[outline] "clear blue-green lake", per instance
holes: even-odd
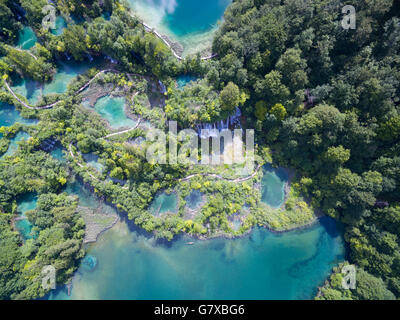
[[[17,122],[22,124],[31,125],[36,124],[38,121],[35,119],[28,119],[24,118],[21,116],[19,111],[12,105],[6,103],[0,102],[0,127],[5,126],[10,126]],[[0,136],[1,138],[1,133]]]
[[[67,92],[68,85],[75,77],[86,72],[89,68],[94,66],[94,64],[73,62],[63,63],[59,62],[57,66],[57,72],[54,76],[51,82],[45,84],[43,90],[43,95],[56,93],[59,94]]]
[[[178,77],[177,76],[177,80],[178,88],[182,89],[183,88],[191,82],[194,81],[196,81],[198,78],[194,76],[190,75],[182,75]]]
[[[41,95],[41,87],[40,83],[37,82],[30,79],[24,79],[20,77],[14,77],[13,80],[12,86],[11,86],[14,92],[26,97],[30,104],[36,104],[38,101]]]
[[[149,209],[152,214],[157,216],[168,212],[176,213],[177,211],[177,195],[174,193],[168,194],[164,192],[155,196],[155,197],[151,204]]]
[[[55,25],[56,28],[51,30],[51,33],[57,36],[61,35],[66,27],[67,27],[67,23],[65,19],[61,16],[57,16],[56,18]]]
[[[191,209],[195,209],[200,205],[202,201],[203,195],[199,190],[193,190],[185,199],[187,207],[188,207]]]
[[[285,185],[288,179],[287,174],[284,169],[280,168],[273,168],[268,164],[263,167],[263,176],[261,182],[261,201],[273,208],[279,208],[283,204],[285,197]]]
[[[21,48],[22,49],[27,50],[31,48],[36,44],[37,40],[36,34],[35,33],[31,27],[26,26],[19,32],[18,37],[17,46]]]
[[[30,239],[33,237],[32,233],[32,225],[26,217],[25,214],[28,211],[33,210],[36,208],[38,199],[36,194],[32,193],[28,193],[22,197],[17,201],[18,205],[17,209],[18,217],[23,218],[25,218],[21,220],[17,220],[15,223],[17,229],[25,240]]]
[[[67,162],[66,161],[66,160],[63,148],[59,147],[55,148],[49,153],[55,159],[63,163]]]
[[[152,27],[182,44],[184,51],[184,55],[203,50],[211,45],[213,35],[218,28],[217,24],[223,17],[224,12],[226,8],[231,2],[231,0],[205,0],[201,1],[185,0],[128,0],[128,2],[136,14],[145,22]]]
[[[30,137],[31,136],[27,133],[23,131],[19,131],[15,136],[15,137],[11,139],[8,149],[0,158],[1,159],[7,156],[12,156],[17,150],[20,142],[23,140],[27,141]]]
[[[126,223],[119,223],[112,229],[101,236],[98,242],[89,248],[89,254],[97,258],[97,267],[89,272],[85,266],[81,266],[73,282],[72,293],[68,296],[64,287],[51,294],[50,299],[310,299],[315,295],[317,286],[322,284],[333,266],[344,258],[344,249],[342,237],[338,234],[335,221],[325,217],[312,227],[302,231],[295,231],[282,234],[275,234],[265,229],[256,228],[249,236],[232,240],[218,239],[203,241],[195,241],[194,245],[186,245],[186,241],[194,241],[189,238],[182,238],[173,242],[170,246],[159,244],[129,228]]]
[[[99,158],[96,154],[90,153],[86,154],[82,154],[82,155],[84,159],[87,164],[95,169],[100,172],[101,172],[104,170],[104,166],[100,163],[98,162]]]
[[[128,117],[125,113],[125,102],[126,104],[125,98],[121,97],[112,97],[106,96],[98,99],[94,107],[95,111],[103,118],[106,120],[113,129],[116,129],[124,127],[133,127],[137,123]]]
[[[82,63],[71,61],[69,62],[59,62],[57,65],[57,73],[55,74],[50,82],[44,84],[28,79],[24,79],[17,77],[14,78],[12,88],[15,92],[26,97],[31,104],[36,104],[39,100],[41,96],[51,94],[61,94],[67,91],[69,83],[77,76],[84,73],[91,68],[98,66],[98,60],[91,63]]]
[[[90,208],[97,208],[101,204],[100,200],[96,198],[94,194],[91,193],[91,191],[84,187],[80,181],[73,181],[75,182],[68,183],[64,191],[70,195],[73,195],[78,197],[79,201],[79,205],[82,206]]]

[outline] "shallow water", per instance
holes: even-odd
[[[23,118],[20,114],[20,113],[15,107],[15,106],[7,104],[7,103],[0,102],[0,127],[5,126],[10,126],[17,122],[22,124],[31,125],[36,124],[38,121],[35,119],[29,119]],[[1,133],[0,136],[1,138]]]
[[[28,193],[22,197],[17,202],[18,206],[17,209],[18,215],[21,217],[25,217],[25,213],[28,211],[33,210],[36,208],[38,199],[36,194],[32,193]],[[32,228],[32,224],[27,220],[29,219],[25,219],[23,220],[18,220],[15,224],[17,229],[25,240],[30,239],[31,239],[33,235],[31,234]]]
[[[185,0],[128,0],[128,2],[136,14],[148,24],[160,32],[169,36],[175,40],[179,41],[184,47],[184,55],[205,49],[210,46],[214,34],[217,28],[217,22],[222,19],[225,10],[232,0],[205,0],[201,1]]]
[[[149,209],[152,214],[157,216],[168,212],[176,213],[177,211],[177,196],[174,192],[170,194],[162,193],[156,196],[152,202]]]
[[[263,177],[261,181],[261,194],[262,192],[261,201],[274,208],[278,208],[283,204],[285,197],[285,185],[288,179],[286,172],[280,168],[277,169],[273,168],[269,165],[265,165],[263,168]]]
[[[203,241],[195,241],[194,245],[186,245],[186,241],[194,241],[187,238],[172,242],[169,247],[157,244],[152,240],[129,230],[125,223],[121,223],[100,237],[99,242],[91,246],[89,253],[97,258],[98,265],[93,271],[87,272],[82,265],[73,283],[72,296],[67,296],[65,288],[51,294],[51,299],[311,299],[315,293],[317,286],[322,284],[334,264],[343,260],[344,249],[342,238],[336,230],[335,221],[325,217],[319,223],[304,231],[289,232],[284,234],[274,234],[265,229],[256,229],[248,236],[234,240],[218,239]]]
[[[127,117],[125,113],[125,106],[126,100],[122,97],[112,97],[106,96],[98,99],[94,107],[97,113],[109,123],[112,128],[116,129],[124,127],[133,127],[136,123],[135,121]]]
[[[51,30],[51,33],[57,36],[61,35],[66,27],[67,27],[67,23],[63,17],[62,16],[58,16],[56,17],[55,26],[56,28]]]
[[[185,198],[186,203],[187,201],[187,206],[191,209],[196,209],[201,203],[203,194],[198,190],[193,190],[189,195],[189,196]]]
[[[54,149],[49,154],[55,159],[63,163],[67,162],[66,161],[65,155],[63,151],[63,148],[59,147],[58,147]]]
[[[17,93],[26,97],[31,104],[36,104],[42,95],[53,94],[61,94],[66,92],[71,81],[79,75],[84,73],[91,68],[98,66],[98,61],[92,63],[86,62],[82,63],[70,61],[71,62],[59,62],[57,65],[57,72],[51,81],[43,85],[30,79],[15,78],[13,81],[12,89]]]
[[[53,93],[61,94],[67,92],[68,84],[78,75],[84,73],[92,67],[96,65],[92,64],[75,62],[63,63],[59,62],[57,66],[57,72],[54,76],[52,81],[44,85],[43,92],[44,95],[49,94],[55,94]]]
[[[30,79],[23,79],[18,77],[13,79],[13,83],[11,87],[15,93],[17,93],[25,97],[26,97],[30,104],[36,104],[41,96],[41,85],[37,82]]]
[[[78,202],[79,206],[86,207],[93,209],[98,209],[101,213],[106,214],[116,215],[117,213],[116,209],[110,205],[97,198],[93,192],[84,186],[80,180],[76,180],[68,183],[63,191],[71,195],[78,196]]]
[[[187,85],[192,81],[196,81],[198,78],[194,76],[190,75],[182,75],[177,78],[177,80],[178,88],[182,89],[183,88]]]
[[[74,195],[78,197],[79,201],[79,205],[82,206],[92,208],[92,209],[97,208],[101,205],[101,201],[95,197],[91,191],[84,187],[80,181],[75,181],[71,183],[68,183],[64,191],[70,195]]]
[[[84,259],[82,261],[81,265],[85,270],[86,271],[93,271],[95,268],[97,264],[97,258],[94,256],[90,255],[86,255]]]
[[[86,154],[82,154],[82,155],[84,159],[87,164],[95,169],[100,172],[101,172],[104,170],[104,166],[100,163],[98,161],[99,157],[96,154],[90,153]]]
[[[27,133],[23,131],[19,131],[15,136],[15,137],[11,139],[8,149],[0,158],[1,159],[7,156],[12,156],[17,150],[20,142],[23,140],[27,141],[30,137],[31,136]]]
[[[17,46],[21,48],[22,49],[27,50],[31,48],[36,44],[37,40],[36,34],[35,33],[31,27],[26,27],[26,26],[19,32],[18,37],[18,39]]]

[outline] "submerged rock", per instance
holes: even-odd
[[[86,255],[84,259],[82,261],[82,267],[87,271],[93,271],[97,265],[97,259],[95,256],[91,255]]]

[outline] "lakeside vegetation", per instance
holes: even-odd
[[[399,6],[392,0],[382,0],[371,8],[365,0],[357,7],[360,23],[358,29],[346,31],[340,28],[340,10],[329,0],[317,2],[260,0],[237,0],[226,10],[224,22],[217,33],[213,47],[216,59],[202,61],[199,55],[178,61],[162,41],[147,31],[120,1],[57,2],[57,13],[68,19],[68,26],[59,37],[41,28],[43,0],[20,1],[19,6],[27,12],[21,23],[16,16],[24,14],[8,0],[0,0],[0,40],[0,73],[2,77],[1,101],[16,105],[22,116],[41,120],[39,125],[28,126],[17,123],[0,129],[0,155],[6,152],[13,137],[22,130],[33,138],[21,143],[15,154],[0,161],[0,219],[1,223],[0,298],[34,298],[46,294],[36,280],[42,267],[48,264],[57,265],[57,283],[67,283],[84,255],[83,245],[85,224],[77,209],[76,200],[61,193],[73,172],[92,186],[97,196],[113,204],[138,226],[160,238],[172,239],[177,234],[185,233],[199,237],[243,235],[257,225],[280,231],[304,226],[315,220],[314,210],[318,209],[345,224],[345,238],[350,247],[349,260],[358,266],[361,277],[368,283],[379,283],[380,292],[374,296],[363,292],[343,292],[337,287],[336,270],[330,281],[330,287],[321,290],[320,299],[400,297],[400,171],[399,142],[400,47]],[[150,145],[144,138],[149,128],[167,129],[167,120],[176,120],[180,129],[193,128],[200,123],[214,123],[230,116],[239,105],[243,114],[243,128],[256,128],[256,163],[259,167],[266,163],[294,168],[296,172],[283,206],[276,210],[262,203],[260,190],[256,188],[262,177],[262,170],[246,181],[237,182],[239,166],[219,166],[163,165],[146,162],[146,151]],[[85,64],[91,57],[105,62],[72,80],[64,94],[51,94],[43,97],[38,106],[61,101],[49,110],[30,110],[21,105],[5,87],[5,82],[12,84],[16,76],[42,83],[51,82],[57,71],[57,62],[72,59]],[[128,115],[139,117],[144,121],[134,130],[108,138],[115,130],[91,108],[82,106],[85,99],[96,101],[99,96],[112,95],[126,98]],[[37,236],[24,242],[13,228],[17,198],[29,192],[38,193],[38,208],[27,214]],[[176,192],[178,199],[178,213],[155,216],[147,209],[159,192]],[[17,49],[14,45],[23,24],[33,27],[40,41],[28,51]],[[59,141],[68,152],[69,169],[41,150],[46,140]],[[200,207],[188,213],[185,199],[195,189],[205,196]],[[194,74],[202,79],[178,89],[175,80],[180,74]],[[104,168],[101,173],[88,165],[82,154],[95,153]],[[232,222],[238,216],[241,225],[235,231]],[[133,142],[139,138],[144,140],[140,145]],[[103,13],[111,14],[110,19],[104,19]],[[99,70],[113,70],[99,75]],[[78,92],[88,82],[88,89]],[[196,175],[195,179],[184,180],[191,175]]]

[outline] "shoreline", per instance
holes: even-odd
[[[188,233],[184,232],[179,234],[175,234],[172,240],[160,239],[158,241],[167,241],[167,243],[173,243],[181,237],[189,237],[193,240],[197,240],[204,241],[218,238],[229,239],[233,239],[240,238],[246,236],[255,230],[257,225],[252,227],[246,231],[242,234],[238,235],[226,233],[223,232],[205,236],[203,235],[192,235]],[[287,229],[279,230],[274,229],[267,225],[257,226],[263,228],[275,234],[282,234],[288,232],[296,231],[300,231],[311,227],[319,221],[323,217],[327,215],[320,213],[319,214],[315,214],[315,218],[311,221],[303,225],[294,226]],[[126,222],[131,222],[138,230],[142,229],[141,227],[136,225],[133,221],[128,218],[128,213],[121,211],[112,203],[105,201],[103,197],[97,197],[101,202],[114,208],[119,216],[119,220],[114,223],[112,227],[104,231],[108,230],[115,226],[119,222],[123,222],[126,218]],[[86,183],[83,179],[78,173],[77,175],[81,181],[83,185],[91,190],[95,188],[90,183]],[[156,231],[151,231],[153,232],[147,234],[150,239],[156,235]],[[177,195],[177,207],[179,210],[179,198]],[[176,213],[166,212],[163,216],[170,214],[178,214]],[[174,193],[176,194],[176,191],[172,191],[171,194]],[[162,216],[156,217],[162,219]],[[286,171],[290,169],[285,168]],[[159,192],[156,194],[163,194]],[[96,241],[91,243],[96,243],[97,239]],[[149,210],[148,212],[152,214]],[[289,186],[291,185],[287,183]]]
[[[172,53],[178,60],[182,61],[188,56],[193,55],[200,54],[200,60],[209,60],[219,55],[212,53],[212,43],[209,47],[198,52],[193,53],[183,57],[184,50],[183,45],[178,41],[180,40],[175,40],[175,41],[171,39],[172,37],[165,34],[160,33],[153,27],[152,27],[130,9],[129,12],[130,15],[138,20],[140,24],[144,27],[145,31],[154,34],[158,38],[170,49]],[[205,55],[201,52],[207,52],[207,51],[210,53]]]

